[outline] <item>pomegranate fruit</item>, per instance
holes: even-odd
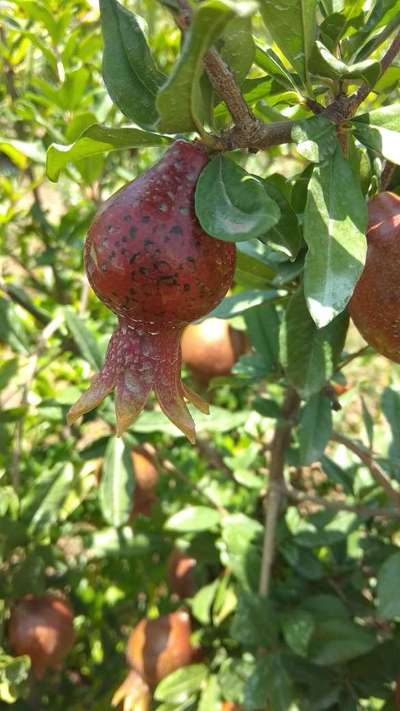
[[[58,668],[61,662],[73,646],[74,640],[73,613],[67,601],[50,594],[38,597],[33,595],[28,595],[12,607],[8,630],[8,636],[10,647],[15,655],[28,655],[31,660],[31,667],[36,678],[41,679],[48,668]]]
[[[138,515],[150,516],[152,507],[158,499],[155,489],[159,479],[159,475],[157,470],[150,458],[141,452],[133,450],[131,454],[135,477],[134,503],[131,515],[131,521]]]
[[[225,319],[209,318],[198,324],[191,324],[184,330],[182,338],[182,360],[199,380],[206,383],[213,377],[229,375],[233,366],[241,355],[246,352],[248,345],[245,333],[231,327]]]
[[[194,569],[197,563],[196,559],[175,548],[171,553],[168,559],[167,568],[167,576],[169,588],[171,592],[181,599],[193,596],[196,590],[196,583],[194,573]]]
[[[190,643],[191,628],[190,617],[186,611],[181,610],[162,616],[156,619],[142,619],[133,630],[128,640],[126,654],[131,670],[124,682],[115,693],[111,704],[115,706],[123,701],[123,711],[146,711],[150,708],[151,696],[151,690],[165,677],[174,671],[191,663],[195,658],[197,650]]]
[[[369,218],[367,234],[368,247],[365,267],[357,284],[349,305],[350,314],[357,328],[369,345],[373,346],[378,352],[395,362],[400,362],[400,293],[398,287],[400,267],[400,197],[390,192],[382,192],[371,200],[368,207]]]
[[[197,220],[194,209],[194,191],[197,180],[208,159],[207,149],[201,144],[177,140],[158,164],[108,199],[98,212],[89,230],[85,245],[84,258],[89,281],[97,296],[119,317],[119,324],[111,339],[103,368],[93,379],[90,387],[70,410],[68,417],[70,423],[99,404],[115,388],[116,428],[119,435],[132,423],[144,406],[150,391],[154,390],[162,410],[193,443],[195,438],[194,423],[184,401],[184,396],[204,412],[208,412],[207,404],[180,381],[181,358],[180,339],[185,325],[205,315],[219,303],[231,285],[235,266],[235,245],[211,237],[204,232]]]
[[[225,701],[222,706],[221,711],[243,711],[243,708],[239,705],[233,702],[227,701]]]

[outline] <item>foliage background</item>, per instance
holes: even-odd
[[[400,672],[399,596],[400,568],[398,517],[365,516],[365,507],[389,507],[387,497],[358,456],[332,439],[332,430],[362,442],[367,452],[374,450],[395,490],[400,477],[399,425],[400,384],[398,367],[366,350],[330,380],[349,387],[340,398],[341,409],[333,412],[325,391],[302,408],[288,454],[288,478],[305,497],[323,497],[333,505],[289,500],[279,522],[271,597],[267,600],[257,595],[269,447],[285,389],[281,371],[270,350],[275,317],[268,302],[244,312],[243,305],[257,304],[257,290],[271,288],[271,267],[284,284],[285,271],[294,265],[282,251],[271,248],[263,260],[241,246],[234,294],[241,295],[232,322],[239,328],[248,328],[254,349],[236,365],[236,374],[209,391],[214,406],[210,419],[198,417],[199,447],[192,448],[151,402],[119,446],[112,437],[114,417],[110,399],[80,426],[66,426],[66,412],[101,361],[116,319],[89,291],[82,268],[82,242],[98,204],[152,164],[165,148],[131,148],[69,163],[56,185],[45,176],[45,154],[51,143],[70,144],[93,122],[118,127],[128,123],[107,95],[101,76],[102,41],[97,6],[82,0],[0,3],[1,72],[0,91],[0,234],[1,246],[0,337],[2,361],[0,368],[0,612],[4,617],[0,674],[0,708],[94,710],[109,709],[111,696],[125,674],[124,644],[131,627],[143,616],[161,614],[178,606],[167,589],[165,560],[175,543],[189,550],[198,560],[199,593],[189,603],[195,620],[196,637],[206,651],[200,676],[185,670],[178,702],[174,683],[159,693],[154,708],[165,711],[217,708],[218,699],[246,700],[246,708],[256,709],[267,695],[271,711],[333,709],[394,709],[394,683]],[[9,605],[23,594],[62,589],[70,597],[76,614],[77,641],[62,671],[50,673],[41,684],[29,680],[26,658],[11,659],[6,632]],[[236,152],[230,156],[257,176],[276,176],[269,185],[281,187],[300,219],[305,200],[309,161],[291,144],[254,155]],[[151,444],[162,464],[157,503],[151,518],[139,517],[132,524],[126,519],[131,505],[124,482],[133,475],[119,450]],[[157,3],[131,0],[128,7],[140,15],[159,68],[168,75],[179,51],[180,33],[166,8]],[[264,119],[309,116],[295,92],[260,81],[261,67],[252,66],[253,111]],[[368,99],[368,110],[396,101],[400,66],[397,60]],[[383,158],[365,151],[365,181],[370,192],[377,185]],[[365,345],[360,336],[350,328],[341,362]],[[258,15],[254,22],[254,37],[265,50],[272,44]],[[105,486],[115,476],[121,481],[119,501],[109,500]],[[383,12],[372,30],[378,33],[391,19]],[[349,28],[350,39],[364,26],[363,19]],[[399,191],[400,175],[394,172],[390,188]],[[328,2],[321,4],[330,18],[336,11]],[[368,14],[369,5],[357,2],[358,11]],[[269,653],[256,662],[259,645]],[[285,300],[273,312],[281,320]],[[225,315],[232,316],[230,302],[224,303]],[[396,3],[383,3],[389,15]],[[99,491],[98,476],[103,465],[103,482]],[[346,12],[353,3],[338,3]]]

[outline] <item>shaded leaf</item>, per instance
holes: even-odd
[[[297,704],[295,704],[295,695],[289,675],[283,665],[281,655],[275,653],[265,655],[257,662],[255,670],[248,680],[245,689],[245,707],[250,711],[257,710],[264,707],[265,709],[267,702],[271,711],[299,711]]]
[[[315,625],[312,614],[304,610],[299,609],[285,615],[282,620],[282,628],[285,640],[287,644],[294,653],[300,656],[306,657],[310,640],[314,631]]]
[[[337,146],[336,130],[332,122],[322,116],[317,116],[297,122],[296,122],[292,130],[292,138],[297,145],[297,149],[300,154],[308,160],[317,163],[323,162],[335,153]]]
[[[222,155],[218,155],[208,163],[202,172],[196,186],[195,203],[197,216],[204,230],[209,234],[219,239],[233,242],[252,239],[266,232],[278,222],[280,214],[279,208],[266,192],[261,179],[248,173],[234,162]]]
[[[66,307],[64,310],[65,319],[69,330],[82,355],[92,366],[96,370],[100,370],[103,363],[103,356],[93,335],[86,327],[82,319],[70,308]]]
[[[330,437],[332,429],[332,412],[331,403],[328,397],[322,393],[318,393],[311,398],[302,410],[300,415],[299,426],[300,459],[299,464],[303,466],[309,465],[319,460],[323,454]]]
[[[349,620],[344,620],[341,618],[333,618],[327,620],[319,621],[316,626],[315,632],[310,644],[310,657],[314,663],[323,666],[337,664],[342,664],[350,660],[367,653],[376,645],[375,635]]]
[[[395,104],[390,106],[384,107],[356,117],[353,120],[354,133],[358,140],[364,145],[382,155],[393,163],[400,164],[400,104]]]
[[[166,530],[172,530],[185,532],[194,531],[204,531],[213,530],[220,522],[220,513],[214,509],[204,506],[190,506],[183,509],[169,518],[165,525]]]
[[[400,600],[399,596],[400,576],[400,552],[392,554],[388,557],[380,568],[378,574],[378,611],[381,616],[390,620],[400,617]]]
[[[99,490],[99,497],[102,514],[106,522],[115,527],[119,527],[126,523],[132,510],[134,485],[134,475],[132,461],[129,448],[125,446],[124,442],[121,438],[111,437],[106,448],[102,469],[102,475]]]

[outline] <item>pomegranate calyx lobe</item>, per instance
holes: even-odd
[[[204,412],[208,412],[207,403],[181,383],[181,335],[185,325],[204,316],[220,302],[231,285],[235,266],[236,245],[212,238],[203,231],[196,217],[194,207],[194,192],[198,177],[209,158],[203,144],[177,140],[155,166],[112,196],[100,209],[89,230],[85,246],[85,265],[89,281],[97,295],[119,318],[119,325],[111,339],[102,371],[94,376],[90,388],[70,410],[68,417],[70,423],[100,404],[107,395],[115,390],[117,434],[122,434],[143,409],[150,391],[154,390],[162,410],[193,443],[195,438],[194,423],[185,403],[184,397]]]

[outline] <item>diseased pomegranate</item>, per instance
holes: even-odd
[[[183,552],[176,548],[174,548],[169,556],[167,566],[167,578],[170,591],[181,599],[193,596],[196,590],[196,583],[194,573],[194,569],[197,563],[196,559]]]
[[[131,454],[135,477],[134,505],[131,515],[131,520],[140,514],[146,516],[150,516],[152,507],[158,499],[155,489],[159,479],[159,474],[151,459],[143,453],[133,450]]]
[[[62,660],[68,653],[73,645],[74,639],[73,614],[68,602],[53,595],[49,594],[40,597],[28,595],[12,607],[8,630],[8,636],[10,647],[15,655],[28,655],[31,660],[32,670],[37,679],[41,679],[48,668],[58,668]]]
[[[184,325],[205,315],[219,303],[231,285],[235,266],[235,245],[209,237],[202,229],[194,212],[194,191],[197,180],[209,157],[203,144],[177,140],[157,165],[112,196],[100,209],[90,228],[85,245],[84,258],[89,281],[96,294],[119,318],[119,325],[111,339],[103,368],[93,379],[90,387],[70,410],[68,417],[70,423],[99,404],[115,388],[117,434],[121,434],[139,414],[153,388],[163,411],[193,443],[195,437],[194,424],[183,398],[190,399],[201,411],[208,412],[208,405],[180,381],[181,360],[180,339]]]
[[[395,362],[400,362],[400,293],[398,288],[400,268],[400,196],[390,192],[382,192],[371,200],[368,207],[369,219],[367,235],[368,249],[365,267],[357,284],[349,306],[351,316],[356,326],[366,341],[380,353]]]
[[[123,701],[123,711],[148,711],[151,701],[151,690],[165,677],[174,671],[191,663],[195,658],[197,650],[190,643],[191,628],[190,619],[188,612],[181,610],[152,620],[148,619],[141,620],[133,630],[128,640],[126,653],[128,662],[132,669],[122,685],[116,692],[111,702],[115,707]]]
[[[245,353],[248,346],[246,337],[244,333],[231,327],[225,319],[209,318],[198,324],[190,324],[184,331],[182,338],[182,359],[188,366],[193,373],[201,382],[206,383],[213,377],[229,375],[233,366],[241,355]]]

